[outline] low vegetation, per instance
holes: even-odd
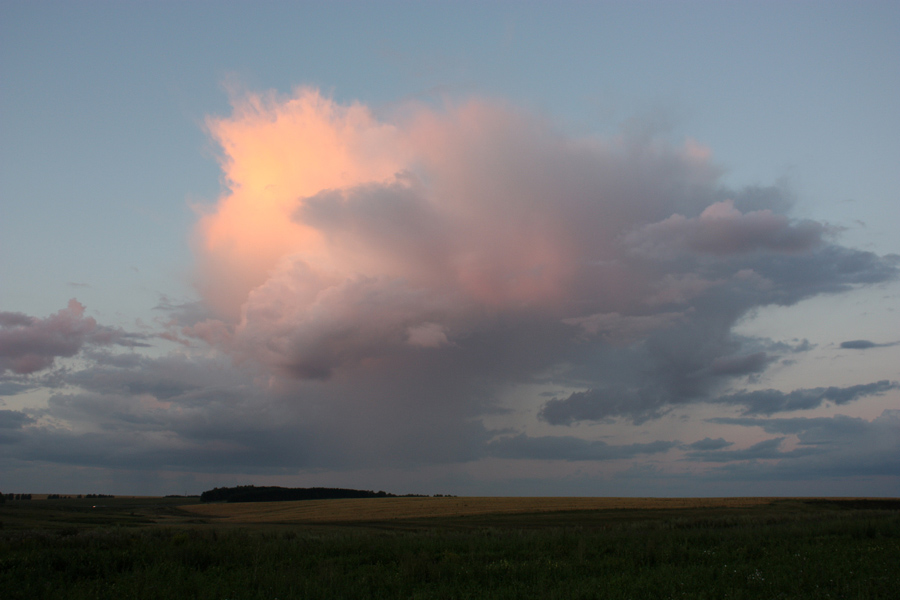
[[[338,505],[347,503],[394,504],[398,510],[407,502],[469,502],[477,511],[451,516],[429,513],[420,504],[418,515],[399,518],[373,510],[354,519],[266,522],[258,511],[251,520],[205,514],[204,509],[265,509],[265,504],[200,505],[196,499],[115,498],[96,508],[87,500],[9,501],[0,508],[0,585],[4,598],[196,598],[201,599],[378,598],[894,598],[900,586],[900,502],[784,499],[752,502],[628,500],[598,508],[549,510],[558,499],[381,498],[327,501]],[[546,511],[515,512],[516,501],[527,507],[543,505]],[[507,511],[483,512],[486,506],[498,507],[505,502]],[[313,501],[269,505],[306,505]]]

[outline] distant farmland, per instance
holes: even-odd
[[[116,498],[102,500],[71,498],[8,501],[0,505],[0,588],[8,599],[162,598],[199,600],[297,598],[538,599],[607,598],[619,600],[670,598],[796,599],[847,598],[895,600],[900,583],[900,499],[768,498],[661,499],[657,498],[544,498],[394,497],[268,502],[200,504],[200,498]]]
[[[230,523],[296,523],[353,522],[460,517],[481,515],[534,514],[570,511],[611,510],[691,509],[710,508],[743,508],[771,504],[775,498],[649,498],[539,497],[398,497],[394,498],[375,498],[220,504],[192,504],[180,508],[203,517]]]

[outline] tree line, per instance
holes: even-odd
[[[6,494],[0,493],[0,504],[8,500],[12,501],[15,500],[32,500],[32,494],[22,494],[12,493]]]
[[[79,494],[76,496],[54,494],[47,495],[47,500],[66,499],[71,499],[75,498],[80,499],[84,498],[88,499],[113,498],[116,496],[104,494],[91,494],[83,495]],[[0,504],[8,500],[12,501],[17,500],[32,500],[32,494],[28,493],[10,493],[6,494],[0,493]]]
[[[201,502],[254,502],[310,500],[364,498],[401,497],[397,495],[382,491],[377,492],[366,490],[315,487],[309,488],[287,488],[275,486],[263,486],[243,485],[245,486],[215,488],[204,492],[200,495]],[[425,495],[413,494],[407,494],[403,497],[420,497]]]

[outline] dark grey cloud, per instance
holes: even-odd
[[[846,404],[867,396],[881,395],[890,390],[900,388],[900,382],[883,380],[874,383],[842,387],[831,387],[800,389],[785,393],[777,390],[744,391],[717,397],[716,402],[733,405],[744,406],[744,415],[769,415],[774,413],[817,408],[829,401],[837,405]]]
[[[713,374],[720,375],[741,375],[762,372],[772,360],[765,352],[757,352],[750,355],[722,357],[713,360],[710,370]]]
[[[773,464],[742,464],[728,465],[721,470],[712,472],[710,476],[725,480],[792,480],[805,482],[833,478],[888,477],[896,491],[896,479],[900,474],[900,410],[887,410],[873,421],[842,415],[827,417],[805,418],[801,417],[787,418],[724,417],[709,419],[712,423],[750,427],[758,427],[770,434],[796,436],[799,443],[795,451],[771,457],[778,460]],[[706,456],[697,455],[692,458],[708,460]]]
[[[129,353],[114,355],[92,352],[95,361],[81,369],[62,372],[67,387],[50,396],[46,408],[32,409],[30,427],[3,436],[7,443],[0,458],[23,461],[45,461],[102,468],[181,469],[199,472],[271,472],[275,469],[347,469],[383,465],[402,466],[469,461],[485,455],[483,444],[490,437],[481,425],[468,419],[473,409],[449,401],[454,396],[473,397],[478,384],[463,380],[436,382],[433,376],[440,360],[419,364],[415,372],[374,372],[365,382],[334,380],[324,387],[317,383],[287,381],[274,388],[259,384],[258,371],[238,367],[225,360],[173,353],[155,358]],[[435,404],[420,401],[425,397],[435,398]],[[63,422],[68,426],[60,429],[51,424]]]
[[[543,420],[554,425],[570,425],[579,421],[601,421],[625,415],[630,417],[638,424],[648,419],[660,416],[668,401],[663,390],[630,390],[622,387],[616,388],[591,389],[583,392],[575,392],[562,399],[553,398],[544,404],[537,415]]]
[[[867,340],[851,340],[840,343],[840,348],[845,349],[864,349],[897,346],[900,342],[882,343],[877,343]]]
[[[538,415],[542,420],[555,425],[570,425],[580,421],[602,421],[622,417],[629,419],[637,424],[661,416],[675,406],[703,401],[744,407],[744,415],[769,415],[774,413],[818,408],[828,401],[838,405],[846,404],[868,396],[879,395],[900,387],[900,383],[886,380],[844,387],[810,388],[784,392],[772,389],[740,392],[710,397],[697,390],[692,393],[689,387],[683,389],[683,396],[672,393],[673,389],[660,386],[653,387],[649,381],[641,390],[608,387],[575,392],[564,398],[553,398],[543,405]],[[678,384],[677,378],[673,377],[672,387]]]
[[[34,419],[28,415],[19,411],[0,409],[0,429],[18,429],[27,424],[34,422]]]
[[[0,409],[0,448],[10,447],[14,444],[21,442],[24,436],[21,430],[24,426],[35,422],[34,418],[22,412],[18,411]],[[0,449],[0,456],[4,450]]]
[[[707,449],[699,449],[686,454],[686,459],[695,461],[728,463],[740,461],[773,460],[791,459],[821,453],[818,449],[810,447],[802,447],[789,451],[781,451],[780,448],[785,439],[784,437],[778,437],[759,442],[745,449],[729,450],[711,448]]]
[[[702,440],[689,444],[688,447],[694,450],[700,451],[719,450],[733,445],[733,442],[729,442],[722,438],[712,439],[707,437]]]
[[[877,344],[867,340],[854,340],[850,341],[841,342],[840,347],[846,349],[865,349],[870,348],[877,347]]]
[[[225,363],[200,359],[186,360],[170,356],[158,359],[143,357],[134,367],[95,366],[70,374],[69,385],[81,391],[52,394],[45,408],[29,410],[29,428],[17,432],[15,443],[4,448],[3,458],[24,461],[38,461],[90,467],[139,470],[182,469],[200,472],[247,470],[262,472],[306,465],[309,460],[306,430],[295,415],[280,415],[277,401],[255,387],[251,378]],[[66,423],[65,429],[53,424]]]
[[[12,396],[35,388],[35,384],[25,381],[5,380],[7,381],[0,381],[0,397],[5,396]]]
[[[576,461],[599,461],[632,458],[641,455],[664,453],[677,446],[679,442],[665,441],[619,445],[611,445],[599,440],[592,441],[570,436],[551,436],[531,437],[524,434],[502,438],[491,441],[486,447],[488,455],[501,458]]]
[[[857,436],[862,435],[871,430],[872,423],[860,418],[849,417],[844,415],[836,415],[832,417],[804,417],[782,418],[732,417],[722,417],[710,419],[713,423],[751,427],[759,427],[768,433],[785,435],[794,434],[802,434],[814,431],[819,443],[827,443],[835,437]],[[881,418],[891,417],[890,412]]]

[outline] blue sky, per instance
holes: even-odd
[[[896,224],[900,222],[899,9],[895,3],[803,2],[413,3],[3,2],[0,15],[0,311],[8,315],[0,332],[1,489],[26,492],[182,493],[230,483],[323,484],[425,493],[682,495],[779,494],[896,495],[900,488],[898,367],[900,363]],[[274,90],[263,116],[276,122],[309,89],[335,111],[357,103],[373,122],[402,132],[380,149],[380,159],[421,177],[428,203],[454,197],[429,183],[446,179],[479,136],[438,144],[434,163],[427,147],[410,159],[397,149],[423,135],[403,115],[436,120],[446,140],[471,122],[506,126],[485,152],[510,169],[491,178],[477,165],[463,166],[475,198],[493,188],[504,200],[471,201],[475,221],[446,234],[459,247],[471,246],[476,274],[503,277],[536,236],[579,257],[560,289],[499,287],[500,308],[472,291],[470,271],[462,272],[455,306],[393,304],[416,315],[393,323],[420,355],[387,347],[387,329],[348,346],[361,363],[330,362],[327,375],[309,375],[337,330],[362,330],[350,311],[323,314],[276,289],[283,266],[258,267],[229,318],[217,303],[227,268],[244,268],[212,250],[205,215],[223,215],[227,202],[255,202],[236,191],[222,140],[240,145],[260,132],[239,110]],[[286,215],[344,242],[314,250],[348,281],[360,276],[417,282],[406,259],[385,263],[342,262],[353,243],[321,193],[342,189],[343,206],[369,207],[393,224],[410,217],[373,204],[372,184],[399,202],[418,188],[407,179],[366,178],[373,168],[356,161],[353,186],[325,185],[313,204]],[[594,246],[587,232],[570,248],[542,226],[550,221],[569,231],[594,222],[561,175],[580,160],[597,162],[583,174],[589,194],[613,194],[601,173],[637,173],[616,184],[638,217],[596,216],[621,247],[610,255]],[[669,293],[606,299],[610,281],[587,282],[584,260],[625,263],[642,285]],[[535,183],[562,196],[533,198],[534,219],[497,219],[522,212],[515,193],[536,159],[503,141],[532,143],[548,172]],[[380,256],[398,239],[424,253],[422,242],[351,220],[367,255]],[[640,189],[647,180],[667,195],[678,178],[701,178],[698,191],[667,212],[669,197],[648,200]],[[700,214],[711,205],[736,228],[750,236],[747,247],[727,247]],[[396,371],[364,372],[372,347],[420,373],[400,382]],[[289,308],[273,322],[233,316],[267,298]],[[721,282],[746,281],[751,271],[772,284],[752,302]],[[754,413],[739,394],[768,390],[767,411]],[[688,358],[658,358],[679,332]],[[283,330],[293,328],[280,359],[266,353]],[[540,318],[519,313],[520,296],[540,304]],[[314,251],[291,243],[277,264]],[[240,138],[214,134],[216,123],[242,131]],[[491,230],[507,251],[481,246]],[[414,290],[446,293],[422,279]],[[479,321],[488,305],[498,321]],[[511,351],[531,343],[541,352]],[[237,244],[249,233],[229,230]]]

